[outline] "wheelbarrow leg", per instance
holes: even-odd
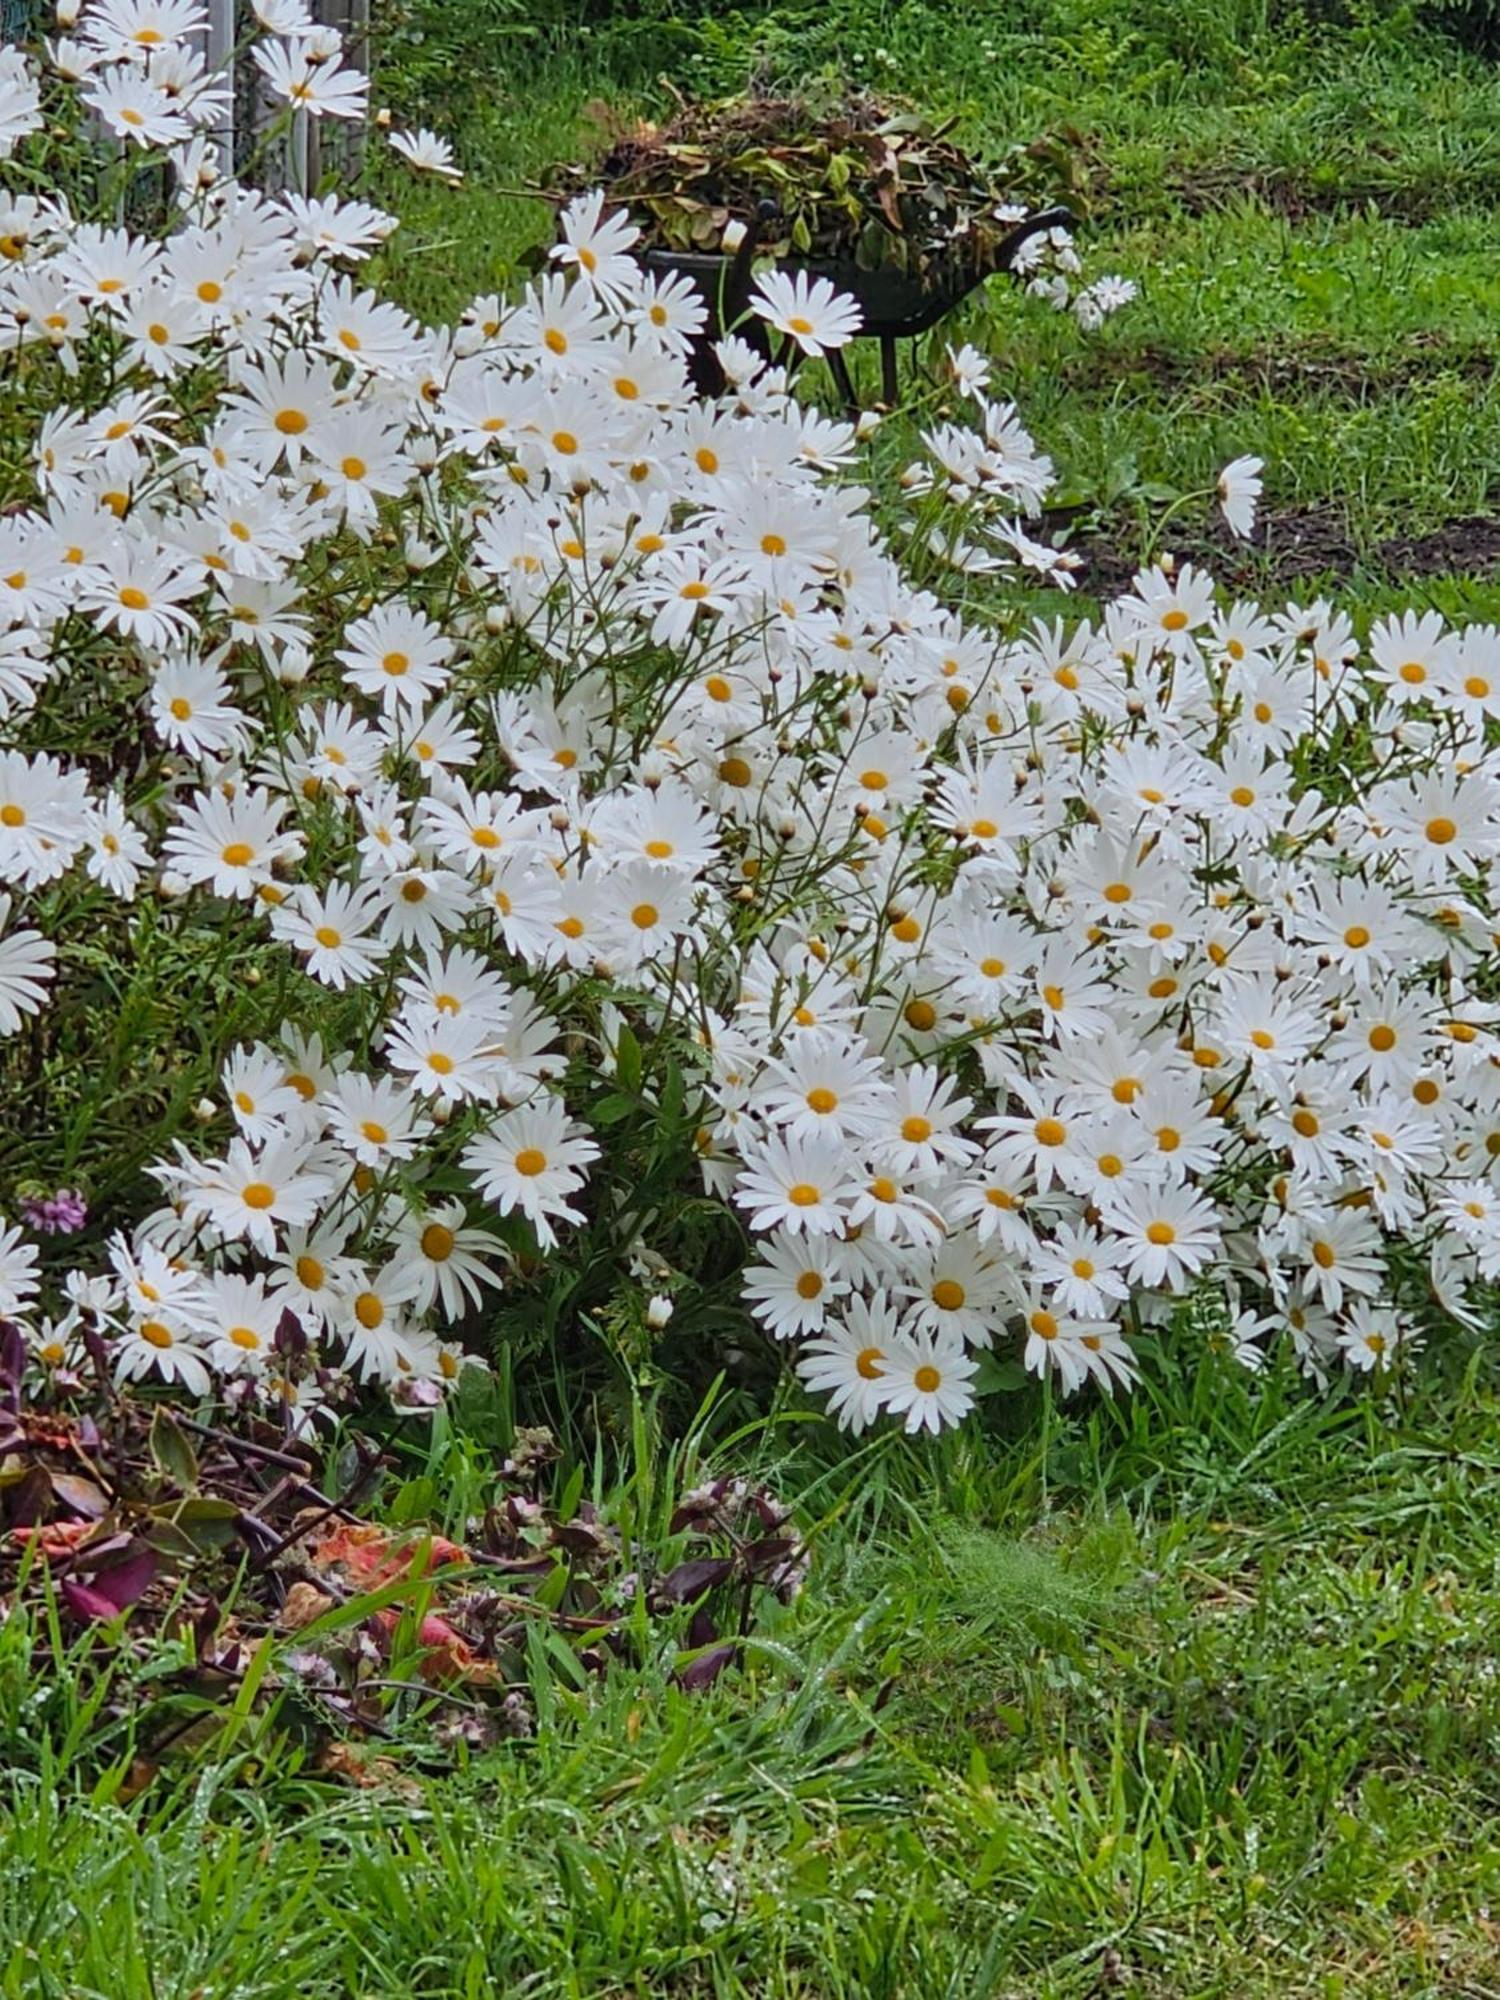
[[[886,335],[881,337],[882,387],[882,400],[888,408],[894,409],[899,399],[899,385],[897,347],[894,336]]]
[[[859,412],[859,403],[842,350],[829,350],[826,356],[836,385],[850,416],[857,416]]]

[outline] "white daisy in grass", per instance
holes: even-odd
[[[640,286],[641,267],[631,253],[641,234],[623,209],[617,207],[606,212],[604,194],[596,189],[571,201],[562,211],[557,222],[562,240],[549,253],[553,262],[576,271],[583,283],[613,304],[635,296]]]
[[[504,1215],[518,1212],[530,1222],[543,1248],[551,1249],[556,1242],[555,1221],[581,1222],[586,1218],[570,1201],[585,1185],[587,1168],[599,1155],[599,1144],[571,1119],[561,1098],[543,1095],[505,1114],[467,1144],[461,1159],[482,1195]]]
[[[892,1101],[888,1115],[871,1137],[872,1150],[882,1164],[929,1180],[971,1164],[981,1148],[959,1129],[975,1108],[973,1099],[960,1095],[954,1078],[943,1076],[934,1065],[914,1064],[899,1070],[892,1081]]]
[[[316,119],[327,115],[351,120],[365,117],[370,79],[362,72],[351,67],[342,67],[337,60],[322,60],[309,42],[299,41],[261,43],[253,49],[254,60],[273,94],[286,100],[294,109]]]
[[[379,1269],[355,1264],[348,1291],[341,1292],[334,1301],[328,1321],[332,1334],[344,1345],[346,1364],[361,1378],[394,1381],[403,1353],[408,1355],[414,1335],[408,1311],[416,1278],[409,1266],[401,1269],[389,1264]]]
[[[1124,1246],[1127,1273],[1133,1282],[1174,1292],[1184,1290],[1190,1278],[1203,1269],[1217,1251],[1221,1235],[1221,1218],[1215,1206],[1195,1189],[1165,1181],[1152,1187],[1129,1188],[1102,1208],[1104,1224]]]
[[[498,1289],[504,1281],[496,1266],[503,1248],[492,1234],[469,1223],[462,1203],[455,1200],[403,1213],[392,1237],[391,1267],[400,1279],[410,1267],[412,1309],[423,1313],[438,1303],[447,1318],[454,1321],[481,1303],[485,1289]]]
[[[784,1240],[772,1237],[760,1246],[760,1261],[745,1267],[742,1290],[753,1315],[775,1339],[786,1340],[820,1334],[827,1323],[828,1314],[849,1291],[836,1244],[826,1237],[799,1237]]]
[[[112,1343],[110,1358],[117,1382],[141,1381],[155,1376],[197,1398],[208,1395],[214,1380],[197,1335],[184,1323],[169,1314],[151,1313],[130,1322]]]
[[[912,1270],[898,1289],[911,1304],[908,1310],[911,1324],[941,1340],[988,1348],[1007,1316],[1008,1304],[1001,1268],[970,1235],[952,1234],[923,1263]]]
[[[747,1212],[753,1229],[783,1228],[791,1234],[832,1235],[843,1227],[847,1205],[857,1190],[853,1159],[845,1146],[830,1138],[797,1139],[773,1134],[741,1145],[744,1167],[734,1189],[733,1201]]]
[[[329,1136],[361,1165],[381,1171],[393,1163],[411,1159],[431,1128],[409,1093],[391,1079],[368,1077],[352,1069],[337,1080],[325,1096]]]
[[[247,1241],[267,1256],[275,1250],[278,1227],[310,1225],[335,1187],[327,1166],[304,1143],[276,1139],[257,1153],[241,1140],[233,1141],[225,1158],[198,1162],[180,1148],[177,1166],[160,1165],[152,1171],[179,1197],[186,1220],[199,1219],[224,1241]]]
[[[463,172],[456,164],[451,143],[423,126],[412,132],[393,130],[387,135],[392,149],[417,171],[429,174],[455,185],[463,181]]]
[[[1235,458],[1221,470],[1217,482],[1217,497],[1222,514],[1232,533],[1243,540],[1253,535],[1262,488],[1263,460],[1249,455]]]
[[[221,1084],[228,1107],[239,1131],[254,1146],[285,1134],[289,1123],[298,1113],[303,1102],[296,1088],[287,1080],[285,1064],[277,1052],[264,1045],[232,1049],[221,1075]]]
[[[200,791],[188,805],[178,805],[176,821],[165,837],[165,856],[169,866],[189,884],[204,883],[217,896],[249,900],[271,879],[275,867],[295,861],[303,852],[300,835],[281,829],[288,808],[285,801],[260,788],[247,787],[228,799],[219,791]]]
[[[794,275],[774,269],[760,275],[751,294],[750,307],[755,314],[786,335],[809,357],[840,349],[859,333],[864,318],[858,303],[837,292],[831,281],[799,269]]]
[[[466,1101],[493,1102],[502,1093],[502,1066],[495,1052],[496,1028],[479,1015],[452,1015],[421,1009],[397,1019],[387,1034],[383,1053],[408,1093],[434,1098],[452,1106]]]
[[[1348,1364],[1363,1372],[1389,1367],[1399,1352],[1420,1345],[1409,1323],[1391,1308],[1378,1308],[1364,1301],[1358,1301],[1353,1306],[1338,1335],[1339,1348]]]
[[[312,885],[301,885],[291,900],[272,910],[272,933],[303,955],[308,973],[321,982],[339,991],[368,982],[382,969],[389,952],[383,932],[381,902],[360,886],[332,883],[321,893]]]
[[[819,1337],[807,1343],[798,1356],[796,1368],[799,1379],[809,1388],[829,1396],[828,1409],[841,1428],[860,1435],[884,1410],[892,1358],[902,1343],[898,1318],[886,1300],[853,1297]]]
[[[847,1032],[817,1027],[791,1039],[786,1057],[773,1057],[754,1089],[753,1100],[758,1112],[795,1139],[815,1139],[821,1136],[844,1142],[868,1138],[878,1129],[893,1100],[890,1084],[883,1077],[881,1063]]]
[[[345,679],[361,692],[377,700],[388,714],[401,710],[419,712],[448,684],[453,644],[423,612],[401,604],[387,604],[346,627],[347,644],[335,655],[345,668]]]
[[[88,787],[84,773],[67,770],[57,759],[43,754],[29,758],[17,750],[0,751],[0,880],[35,889],[65,873],[87,837]]]
[[[50,939],[32,928],[8,928],[12,904],[9,896],[0,896],[0,1035],[13,1035],[25,1019],[38,1013],[46,1001],[56,966],[56,947]]]
[[[966,1351],[962,1341],[947,1335],[924,1332],[904,1335],[884,1356],[883,1405],[893,1415],[902,1418],[908,1435],[925,1429],[933,1434],[962,1420],[974,1406],[973,1381],[979,1365]]]
[[[1027,1254],[1028,1271],[1042,1289],[1054,1296],[1061,1311],[1082,1318],[1107,1318],[1129,1294],[1129,1286],[1121,1271],[1126,1259],[1125,1245],[1085,1221],[1061,1225],[1053,1238],[1036,1241]]]
[[[7,1225],[0,1219],[0,1317],[7,1317],[27,1309],[35,1299],[39,1290],[38,1276],[39,1252],[35,1245],[24,1240],[19,1225]]]
[[[359,1264],[348,1252],[350,1225],[325,1219],[309,1227],[288,1230],[283,1243],[269,1267],[269,1276],[291,1310],[295,1311],[314,1332],[334,1310],[340,1297],[357,1287]]]
[[[260,1374],[274,1357],[276,1336],[285,1306],[284,1295],[269,1288],[263,1274],[243,1275],[223,1272],[205,1278],[201,1302],[195,1309],[194,1332],[205,1345],[209,1363],[221,1374]]]
[[[397,982],[405,1012],[413,1018],[423,1013],[444,1017],[479,1021],[486,1029],[497,1033],[508,1019],[513,997],[509,984],[479,953],[455,944],[442,953],[428,952],[419,967],[415,965]]]

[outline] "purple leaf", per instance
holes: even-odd
[[[59,1594],[64,1604],[76,1617],[89,1622],[107,1622],[119,1615],[120,1608],[99,1590],[72,1577],[64,1577],[59,1584]]]
[[[0,1389],[14,1408],[18,1399],[20,1385],[25,1368],[27,1356],[25,1341],[20,1328],[14,1321],[7,1319],[0,1322]]]
[[[105,1570],[95,1572],[92,1581],[92,1590],[112,1605],[115,1612],[125,1610],[143,1595],[157,1575],[156,1554],[146,1545],[134,1544],[130,1553],[120,1562]]]
[[[691,1691],[700,1690],[711,1685],[734,1660],[739,1647],[732,1643],[715,1647],[697,1656],[679,1671],[676,1678],[681,1688]]]
[[[677,1566],[658,1581],[654,1595],[663,1603],[687,1603],[727,1580],[735,1570],[733,1560],[725,1557],[708,1557],[689,1560]]]
[[[101,1520],[108,1511],[109,1503],[106,1495],[94,1481],[80,1475],[53,1472],[49,1475],[52,1492],[72,1512],[88,1520]]]

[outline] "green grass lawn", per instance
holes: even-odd
[[[814,1536],[811,1578],[799,1600],[763,1619],[741,1665],[698,1695],[674,1685],[672,1656],[590,1677],[539,1651],[529,1683],[535,1738],[466,1753],[443,1704],[409,1713],[362,1788],[329,1782],[279,1709],[221,1718],[127,1798],[160,1661],[108,1673],[19,1610],[0,1627],[0,1994],[20,2000],[220,2000],[592,1995],[1015,2000],[1500,1997],[1500,1392],[1489,1363],[1433,1353],[1402,1392],[1356,1380],[1322,1397],[1281,1368],[1262,1379],[1191,1351],[1155,1354],[1133,1399],[1062,1409],[1019,1394],[984,1433],[850,1447],[795,1411],[704,1448],[710,1465],[770,1476]],[[469,181],[458,195],[373,164],[370,189],[406,216],[385,271],[406,302],[436,318],[512,278],[547,217],[503,190],[585,142],[591,98],[658,105],[657,67],[713,90],[737,84],[760,55],[785,70],[840,61],[1002,140],[1071,124],[1083,139],[1094,206],[1090,253],[1140,281],[1140,301],[1093,340],[1007,288],[967,312],[958,329],[1001,355],[1000,381],[1055,462],[1084,548],[1105,552],[1082,596],[1155,548],[1162,493],[1205,484],[1237,452],[1267,459],[1267,544],[1233,558],[1237,586],[1270,594],[1336,592],[1365,614],[1400,601],[1500,620],[1500,385],[1493,360],[1500,309],[1500,70],[1408,28],[1320,43],[1270,29],[1254,5],[1202,0],[1181,9],[1054,0],[1022,34],[1005,6],[841,3],[816,11],[709,15],[708,24],[521,51],[459,134]],[[411,1469],[455,1526],[486,1476],[483,1447],[459,1440]],[[603,1507],[630,1512],[642,1467],[626,1477],[584,1467]]]
[[[840,1],[829,7],[709,12],[707,28],[654,37],[620,28],[500,72],[493,100],[458,132],[469,181],[458,195],[376,164],[373,184],[406,218],[388,273],[411,306],[436,316],[505,281],[549,229],[546,208],[509,193],[556,160],[598,153],[600,99],[650,114],[670,107],[656,70],[688,89],[730,90],[754,73],[798,81],[832,67],[959,117],[959,132],[978,146],[1072,129],[1093,213],[1080,238],[1094,268],[1117,268],[1140,284],[1140,300],[1092,338],[1001,280],[950,326],[1000,357],[997,379],[1054,460],[1086,551],[1108,553],[1084,578],[1086,594],[1111,594],[1154,548],[1160,493],[1207,485],[1230,456],[1253,452],[1267,461],[1265,548],[1223,564],[1239,589],[1307,598],[1337,589],[1372,609],[1420,601],[1468,618],[1500,618],[1500,523],[1485,518],[1500,484],[1500,385],[1493,334],[1500,312],[1495,203],[1500,195],[1500,67],[1408,26],[1318,41],[1233,0],[1162,9],[1151,1],[1047,0],[1021,32],[1012,9]],[[1226,553],[1185,530],[1178,554]]]
[[[18,1617],[7,1627],[0,1685],[10,1820],[0,1845],[0,1993],[71,2000],[480,1995],[1035,1996],[1490,1995],[1500,1986],[1500,1785],[1497,1779],[1500,1499],[1495,1397],[1471,1380],[1434,1387],[1420,1408],[1362,1389],[1318,1401],[1284,1375],[1253,1383],[1214,1358],[1188,1377],[1166,1365],[1131,1404],[1075,1414],[1018,1411],[1010,1439],[959,1437],[919,1450],[894,1437],[850,1455],[815,1426],[782,1423],[776,1463],[742,1439],[730,1457],[771,1471],[817,1529],[812,1577],[800,1600],[761,1625],[744,1665],[704,1694],[682,1693],[663,1664],[574,1679],[554,1666],[533,1676],[536,1740],[438,1757],[433,1717],[413,1713],[362,1791],[314,1777],[277,1714],[223,1726],[124,1806],[113,1796],[134,1755],[124,1693],[101,1775],[77,1704],[91,1680],[35,1676]]]

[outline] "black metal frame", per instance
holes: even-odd
[[[826,277],[860,304],[865,315],[860,337],[878,339],[881,352],[881,396],[888,407],[899,400],[898,341],[919,337],[960,304],[987,276],[1012,269],[1023,246],[1037,235],[1075,220],[1068,208],[1052,207],[1024,218],[1002,241],[983,270],[959,269],[932,280],[889,268],[865,269],[849,261],[784,259],[784,266]],[[771,348],[765,323],[748,313],[756,248],[762,228],[777,215],[773,204],[764,204],[733,256],[650,249],[640,259],[649,271],[680,273],[691,280],[708,309],[707,325],[695,343],[690,365],[695,386],[706,396],[721,393],[726,383],[712,346],[732,326],[770,359]],[[843,351],[835,350],[825,357],[850,414],[861,408]],[[790,341],[780,357],[793,373],[803,357]]]

